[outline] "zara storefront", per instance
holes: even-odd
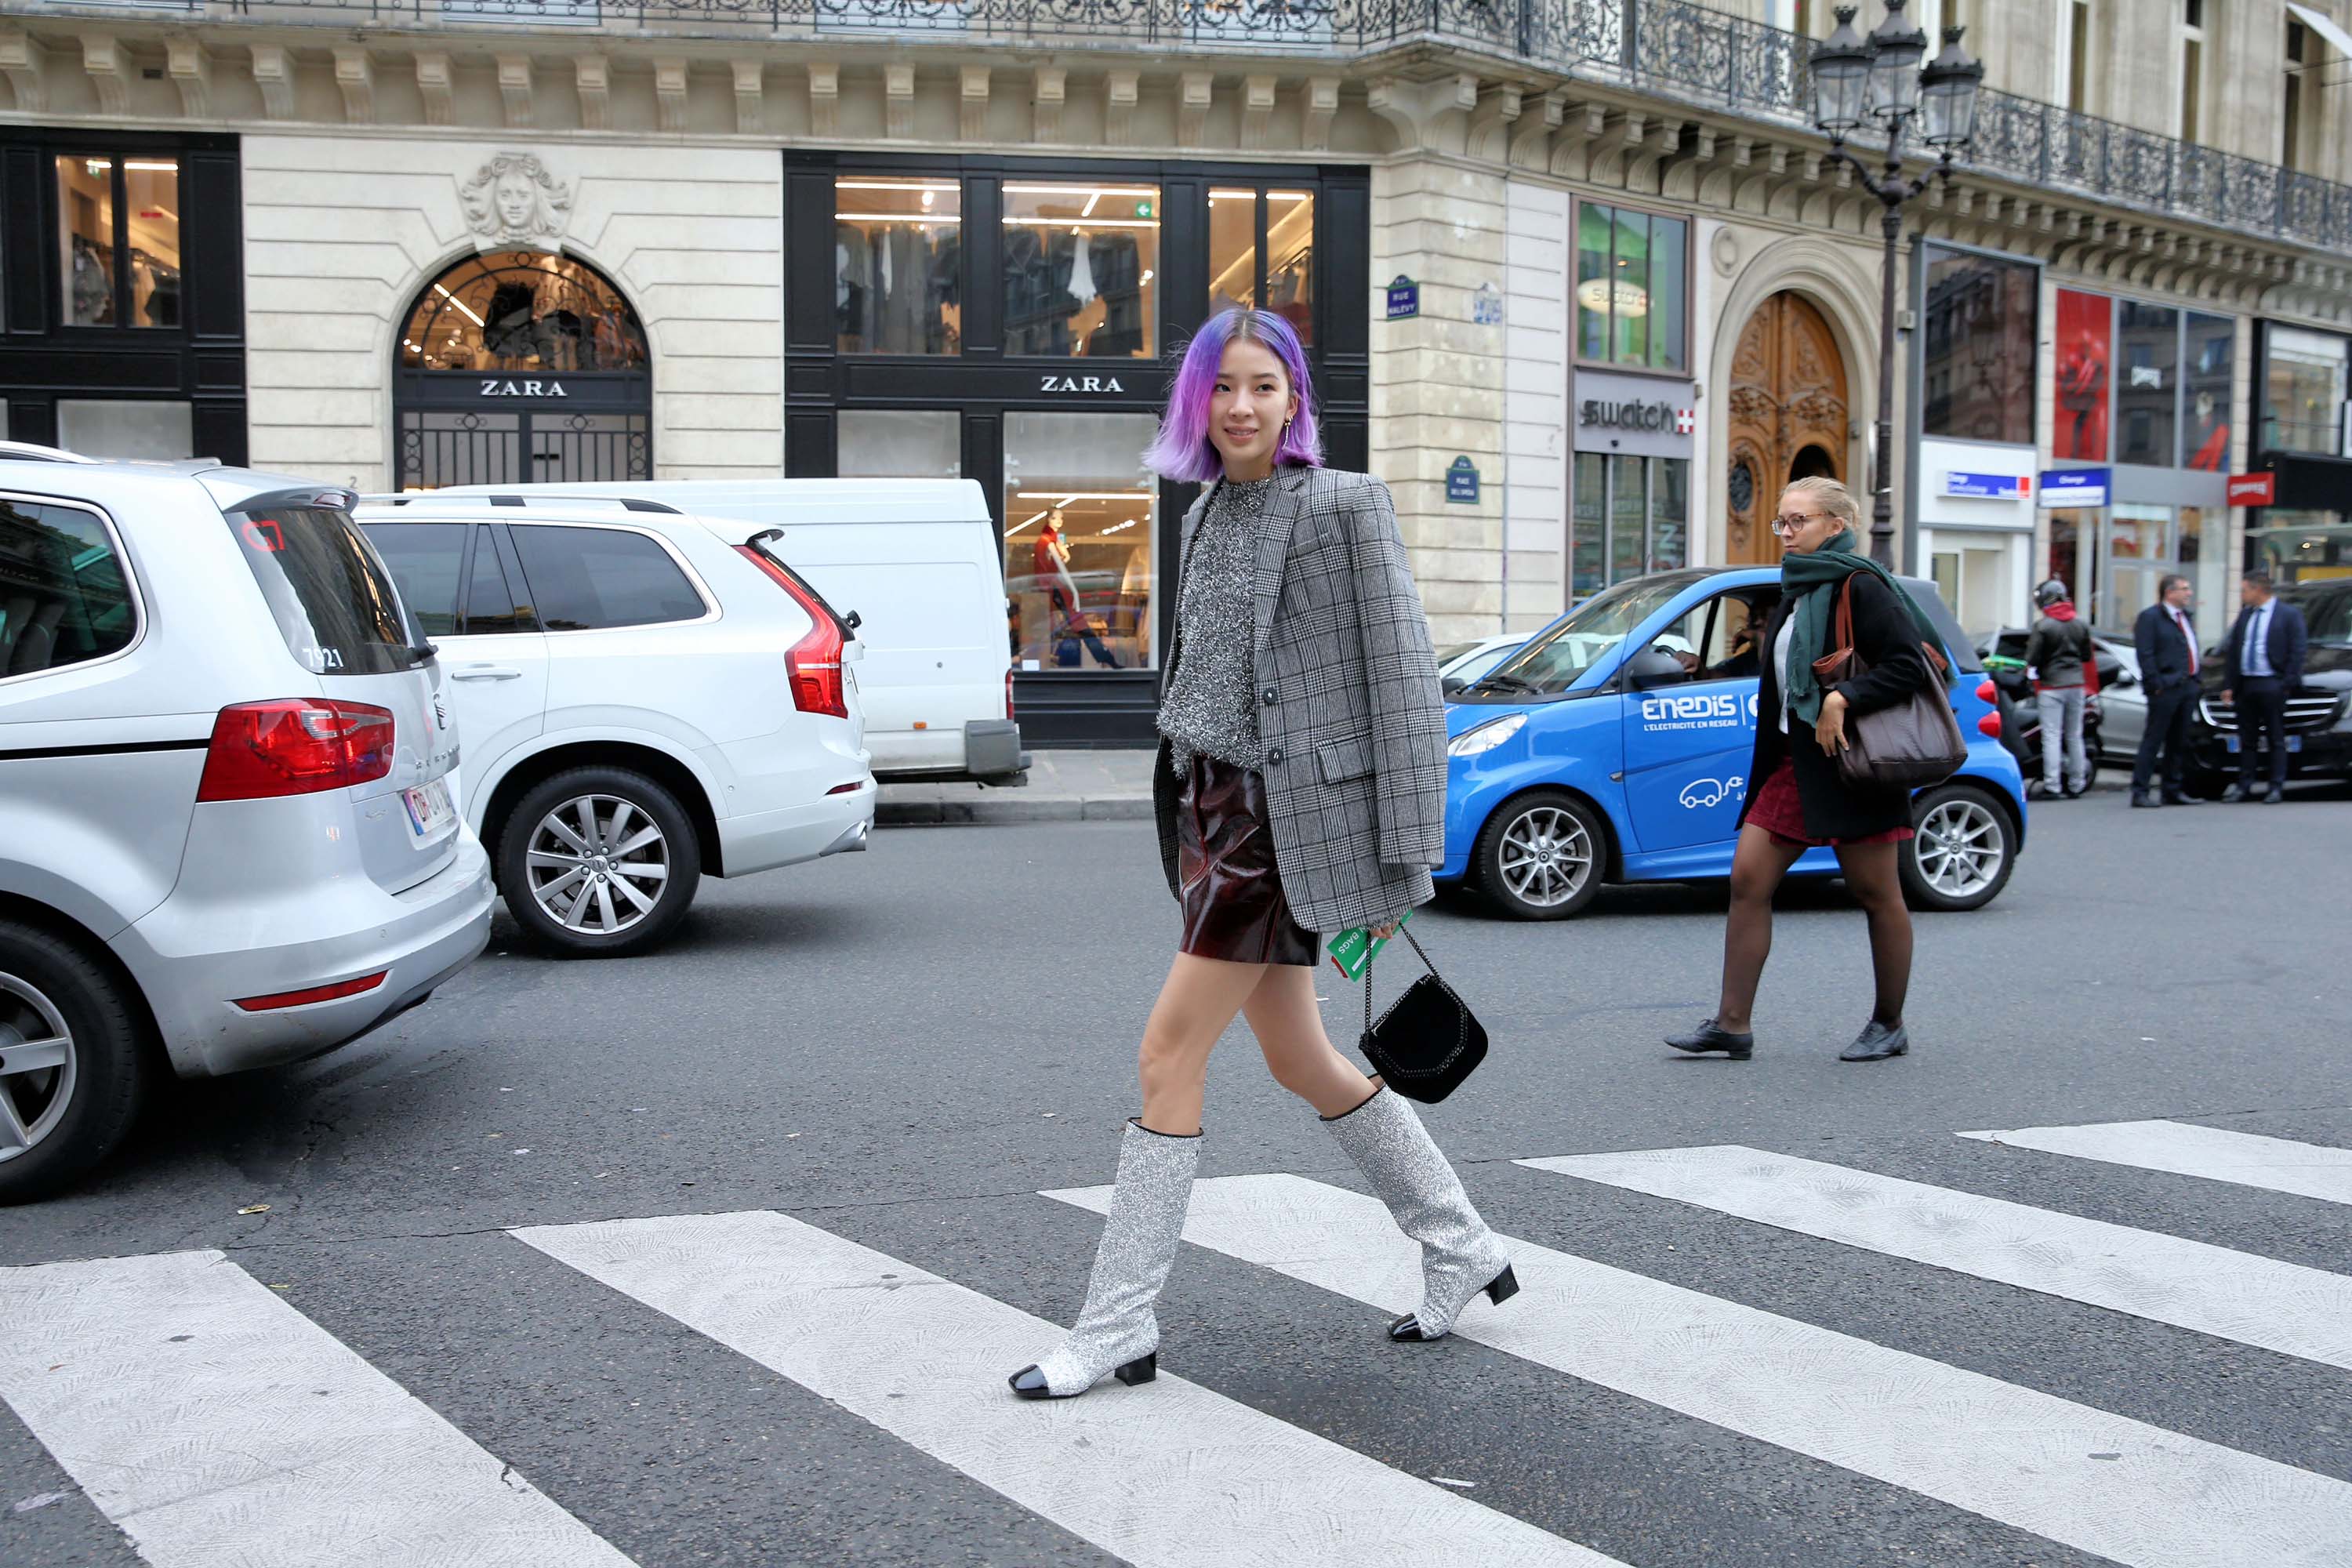
[[[1367,467],[1370,180],[1366,170],[1137,161],[1029,163],[1013,158],[786,153],[785,471],[792,476],[965,476],[983,484],[1002,535],[1009,652],[1024,738],[1044,744],[1134,744],[1150,741],[1161,651],[1173,616],[1179,519],[1194,489],[1160,481],[1142,468],[1177,353],[1203,318],[1231,305],[1262,306],[1283,316],[1308,344],[1330,462]]]

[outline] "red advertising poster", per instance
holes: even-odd
[[[2105,462],[2107,458],[2111,375],[2109,372],[2114,304],[2108,297],[2060,289],[2056,294],[2055,423],[2053,453],[2054,458]]]

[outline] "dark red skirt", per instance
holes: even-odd
[[[1319,955],[1318,937],[1295,921],[1282,889],[1261,774],[1213,758],[1199,755],[1191,760],[1177,802],[1179,881],[1183,926],[1179,951],[1200,957],[1241,963],[1315,966]]]
[[[1868,836],[1826,839],[1811,835],[1807,829],[1792,761],[1784,753],[1775,769],[1759,788],[1745,822],[1763,828],[1784,844],[1819,847],[1902,842],[1915,837],[1915,830],[1907,826]]]

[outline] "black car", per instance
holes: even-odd
[[[2291,778],[2352,777],[2352,581],[2331,580],[2284,587],[2277,597],[2302,609],[2309,630],[2304,679],[2287,700],[2288,773]],[[2209,657],[2200,674],[2204,692],[2191,727],[2189,783],[2200,792],[2217,791],[2239,773],[2242,741],[2234,710],[2221,696],[2227,677],[2223,659]],[[2263,737],[2255,736],[2252,743],[2266,750]]]

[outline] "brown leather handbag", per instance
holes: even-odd
[[[1942,678],[1948,663],[1942,650],[1925,641],[1920,644],[1935,679],[1902,701],[1858,717],[1849,712],[1845,723],[1847,745],[1835,757],[1842,782],[1851,786],[1920,788],[1941,783],[1965,763],[1968,749]],[[1842,584],[1834,614],[1835,650],[1814,661],[1815,673],[1823,689],[1864,677],[1870,668],[1854,646],[1852,606],[1853,583],[1857,571]]]

